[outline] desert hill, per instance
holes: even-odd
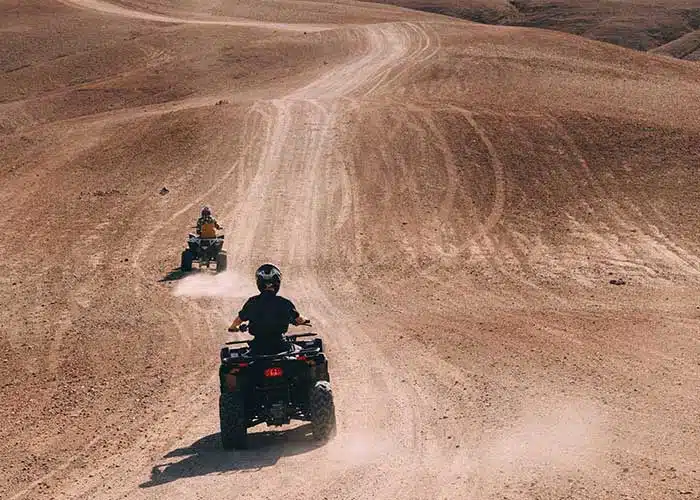
[[[492,26],[386,5],[358,2],[78,1],[1,1],[0,6],[0,230],[0,293],[1,497],[6,498],[306,498],[310,490],[320,498],[692,498],[700,492],[698,431],[700,235],[697,143],[700,138],[700,66],[658,53],[682,42],[590,23],[563,9],[564,31],[582,30],[636,41],[623,47],[539,27]],[[283,268],[283,292],[309,317],[327,345],[338,415],[338,436],[324,446],[309,440],[305,427],[252,429],[252,450],[224,453],[219,444],[217,357],[229,323],[246,297],[255,293],[252,271],[267,260]],[[204,204],[210,205],[225,229],[230,271],[181,273],[177,268],[187,234]],[[629,14],[649,19],[649,7],[629,4]]]

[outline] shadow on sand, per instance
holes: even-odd
[[[193,273],[190,272],[186,272],[182,270],[182,269],[178,267],[170,271],[169,273],[159,280],[159,282],[163,282],[176,281],[181,279]]]
[[[143,489],[168,483],[179,479],[232,471],[255,470],[274,465],[281,457],[301,454],[320,447],[323,443],[313,440],[311,424],[305,424],[291,430],[249,433],[247,450],[226,451],[222,449],[219,433],[211,434],[200,439],[189,446],[173,450],[166,455],[164,459],[184,457],[182,460],[156,465],[152,468],[150,480],[139,485]]]

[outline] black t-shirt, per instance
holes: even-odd
[[[300,315],[291,301],[283,297],[269,293],[262,293],[248,299],[238,314],[241,320],[245,321],[249,321],[249,333],[257,338],[255,340],[274,339],[279,339],[282,335],[288,331],[288,326],[294,322]]]

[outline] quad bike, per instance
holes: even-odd
[[[213,238],[203,238],[195,234],[190,233],[188,237],[188,248],[183,251],[181,255],[181,271],[186,272],[192,271],[194,261],[198,263],[200,268],[204,266],[208,268],[213,261],[216,265],[216,273],[221,272],[225,270],[227,266],[227,257],[226,252],[223,248],[224,239],[224,235],[219,235]]]
[[[223,449],[245,449],[247,442],[247,429],[263,422],[272,427],[288,424],[292,419],[310,421],[314,440],[327,441],[335,432],[336,424],[335,409],[328,371],[328,363],[324,353],[322,339],[298,340],[303,337],[316,337],[315,332],[283,336],[289,348],[285,351],[274,354],[256,354],[247,347],[234,348],[228,346],[251,343],[250,340],[227,342],[221,351],[220,382],[221,392],[219,402],[221,437]],[[241,330],[247,330],[243,324]]]

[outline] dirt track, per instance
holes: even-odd
[[[320,498],[700,498],[700,336],[700,235],[697,148],[700,131],[700,69],[695,65],[548,32],[482,26],[373,4],[306,4],[194,2],[87,1],[0,3],[6,14],[2,34],[24,30],[26,44],[7,38],[0,109],[2,233],[13,234],[19,221],[31,232],[32,246],[18,256],[12,240],[2,240],[2,293],[2,423],[2,498],[307,498],[310,490]],[[252,451],[224,453],[218,446],[217,355],[228,321],[253,288],[251,272],[263,261],[277,261],[284,271],[283,294],[294,300],[328,342],[339,423],[338,438],[320,448],[307,438],[305,425],[276,432],[254,429]],[[203,203],[211,204],[226,230],[231,273],[182,277],[175,269],[183,239]],[[42,32],[48,17],[59,30]]]

